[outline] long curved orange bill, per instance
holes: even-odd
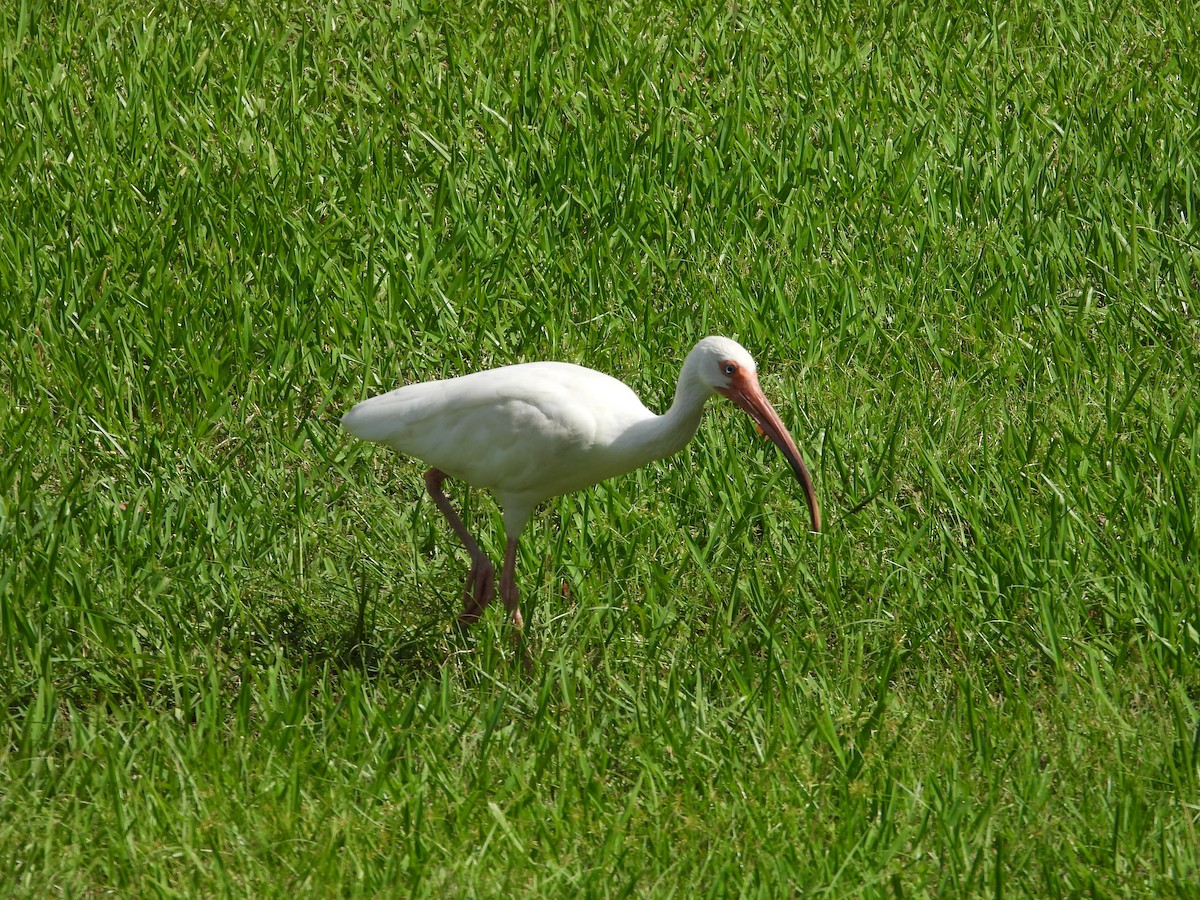
[[[813,532],[820,532],[822,527],[819,505],[811,477],[789,432],[759,386],[756,373],[743,371],[737,374],[726,388],[717,388],[719,392],[741,407],[753,420],[765,435],[777,445],[787,459],[805,494],[810,514]]]

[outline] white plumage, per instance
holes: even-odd
[[[466,530],[440,487],[446,476],[492,491],[503,509],[507,544],[499,591],[518,628],[522,625],[514,576],[516,541],[535,507],[544,500],[586,487],[679,451],[696,433],[707,397],[719,392],[739,404],[783,451],[805,491],[814,530],[820,531],[819,508],[810,478],[791,437],[759,387],[754,360],[738,343],[723,337],[707,337],[698,343],[685,360],[672,407],[661,416],[650,412],[624,383],[592,369],[560,362],[537,362],[508,366],[449,379],[408,385],[359,403],[342,418],[343,427],[360,438],[383,443],[433,466],[425,475],[429,492],[473,557],[462,618],[467,624],[476,620],[493,597],[493,566]]]

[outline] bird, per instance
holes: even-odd
[[[459,621],[466,627],[478,621],[496,593],[495,567],[463,523],[443,488],[447,478],[492,492],[501,507],[506,544],[497,588],[519,637],[524,628],[515,573],[518,540],[536,507],[546,500],[591,486],[679,452],[697,432],[708,397],[721,395],[736,403],[781,450],[805,494],[813,532],[821,532],[821,513],[812,479],[791,435],[761,389],[754,360],[746,349],[731,338],[706,336],[685,357],[672,404],[662,415],[649,411],[630,387],[607,374],[579,365],[553,361],[518,363],[446,379],[409,384],[359,402],[341,417],[341,426],[359,439],[384,444],[431,467],[424,473],[426,490],[471,557]]]

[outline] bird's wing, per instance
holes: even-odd
[[[577,467],[589,448],[609,440],[624,427],[651,415],[626,385],[599,372],[570,364],[545,362],[516,365],[446,380],[409,385],[360,403],[343,418],[344,426],[359,437],[387,444],[467,482],[511,495],[544,493],[547,497],[580,483],[592,483]]]

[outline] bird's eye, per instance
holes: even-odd
[[[732,363],[726,363],[724,367],[724,374],[731,376],[735,374],[737,370],[737,366]]]

